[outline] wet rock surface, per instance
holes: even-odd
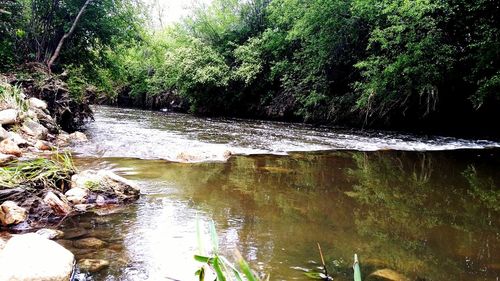
[[[73,241],[73,245],[75,248],[84,249],[92,248],[95,249],[99,249],[105,246],[106,244],[107,243],[97,238],[91,237],[88,238],[85,238]]]
[[[93,273],[97,272],[109,266],[109,261],[101,259],[82,259],[78,261],[78,266],[82,272],[83,271]]]
[[[35,232],[37,234],[47,239],[53,240],[56,239],[60,239],[64,237],[64,232],[59,230],[51,229],[43,228],[45,229],[40,229]]]

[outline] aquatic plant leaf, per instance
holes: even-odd
[[[357,254],[354,254],[354,262],[353,266],[354,274],[354,281],[362,281],[361,276],[360,266],[359,263]]]
[[[233,273],[235,278],[239,281],[243,281],[243,279],[240,272],[237,270],[235,266],[228,261],[225,257],[221,256],[219,257],[224,264],[226,266],[230,268]]]
[[[212,258],[204,256],[198,255],[194,255],[194,259],[199,262],[205,263],[209,263],[211,259]]]
[[[205,271],[204,267],[202,267],[194,273],[196,274],[194,275],[199,276],[199,281],[204,281],[205,277]]]
[[[225,281],[226,279],[225,275],[222,269],[220,263],[219,258],[220,257],[216,256],[212,259],[212,265],[215,272],[217,276],[217,281]]]
[[[217,236],[214,220],[210,221],[210,233],[212,242],[212,246],[214,254],[218,254],[219,250],[218,245],[218,236]]]
[[[203,244],[201,236],[201,233],[200,222],[198,218],[196,220],[196,231],[198,247],[198,252],[200,255],[204,254]]]
[[[240,251],[236,251],[235,253],[236,259],[237,257],[237,262],[243,273],[247,279],[249,281],[259,281],[259,278],[256,277],[248,264],[239,252]]]

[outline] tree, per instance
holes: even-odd
[[[87,7],[90,3],[93,0],[86,0],[84,4],[78,13],[71,26],[70,30],[62,36],[54,52],[50,58],[47,63],[47,66],[50,73],[53,62],[59,57],[60,52],[65,40],[72,35],[82,15],[85,11]]]

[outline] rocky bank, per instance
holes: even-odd
[[[62,238],[64,234],[52,229],[40,229],[46,226],[56,227],[62,220],[70,216],[102,208],[107,209],[136,200],[139,196],[139,188],[133,183],[109,171],[99,170],[77,171],[72,162],[70,155],[62,151],[65,147],[75,143],[88,141],[85,134],[77,131],[70,133],[63,131],[61,124],[68,121],[67,112],[63,114],[51,107],[57,104],[61,107],[60,103],[26,95],[24,90],[7,82],[7,78],[0,76],[0,268],[0,280],[69,280],[76,264],[73,254],[59,244],[49,240]],[[90,272],[107,266],[107,261],[87,259],[79,262],[81,268]],[[51,97],[45,89],[43,97]],[[21,232],[26,234],[12,234]]]

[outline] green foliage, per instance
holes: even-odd
[[[25,113],[29,108],[28,104],[21,89],[20,88],[0,81],[0,100],[2,105],[9,107],[15,108],[20,110]]]
[[[213,221],[210,222],[209,228],[212,245],[212,255],[208,256],[203,254],[203,246],[201,240],[201,232],[199,224],[197,220],[197,235],[198,239],[199,255],[195,255],[194,258],[197,261],[207,265],[208,267],[203,266],[195,272],[200,281],[204,280],[208,270],[212,270],[216,276],[216,280],[220,281],[231,280],[236,280],[241,281],[245,280],[250,281],[259,281],[260,279],[255,275],[239,252],[236,252],[237,263],[241,271],[241,272],[230,262],[225,257],[220,254],[219,250],[218,237],[216,232],[215,225]]]
[[[67,68],[68,74],[69,72],[69,77],[67,82],[70,95],[73,99],[79,102],[83,101],[83,100],[85,96],[86,90],[89,85],[88,84],[83,73],[84,71],[82,67],[78,67],[70,66]]]
[[[446,72],[450,70],[454,54],[453,47],[447,45],[438,21],[433,15],[437,13],[442,13],[443,5],[424,0],[411,2],[405,1],[391,1],[383,2],[382,12],[374,19],[376,27],[371,31],[368,48],[369,57],[357,63],[356,67],[360,69],[363,79],[356,83],[356,89],[362,94],[356,104],[358,108],[384,116],[396,110],[406,111],[409,107],[418,109],[422,105],[423,110],[420,114],[425,115],[437,108],[439,89]],[[412,104],[414,100],[424,104]],[[364,3],[360,9],[366,8]]]
[[[294,118],[314,122],[340,122],[361,125],[418,125],[423,121],[433,125],[433,121],[473,118],[490,118],[498,116],[500,75],[500,7],[490,0],[467,1],[345,0],[215,0],[209,5],[198,3],[192,9],[192,14],[180,23],[168,26],[163,30],[148,30],[144,6],[140,2],[129,0],[92,1],[73,35],[68,40],[60,57],[58,71],[69,65],[79,66],[82,75],[72,82],[74,92],[81,96],[83,80],[101,97],[113,103],[123,96],[131,97],[132,104],[145,105],[144,100],[152,100],[165,94],[176,93],[190,103],[192,112],[200,113],[289,119]],[[83,0],[46,1],[40,0],[13,0],[0,7],[8,13],[0,13],[0,67],[7,68],[22,61],[46,61],[82,4]]]

